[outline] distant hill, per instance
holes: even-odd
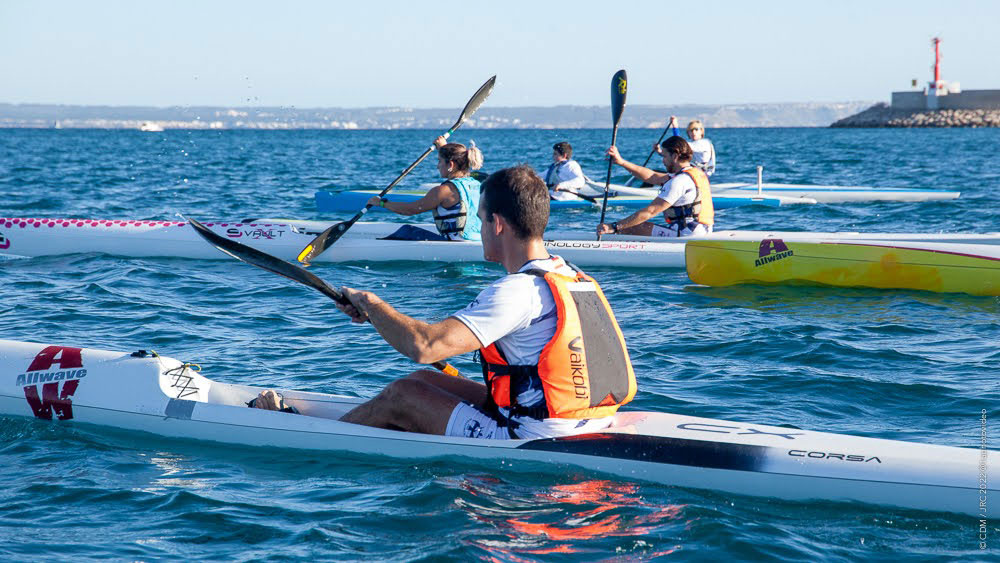
[[[27,104],[0,104],[0,128],[94,128],[127,129],[149,128],[182,129],[444,129],[452,125],[457,115],[456,108],[436,109],[419,109],[399,107],[366,108],[216,107],[79,106]],[[670,115],[677,115],[683,127],[690,119],[700,119],[709,127],[777,127],[788,126],[823,127],[871,106],[872,102],[856,101],[839,103],[793,103],[667,106],[637,105],[627,107],[620,126],[630,128],[664,128]],[[469,128],[509,128],[544,129],[601,128],[609,126],[610,111],[608,106],[556,106],[552,107],[484,107],[465,124]]]

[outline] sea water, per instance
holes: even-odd
[[[644,560],[665,556],[705,559],[987,558],[998,554],[1000,528],[989,521],[983,551],[977,517],[828,502],[796,503],[664,486],[582,472],[514,464],[500,469],[457,459],[428,462],[262,448],[221,447],[19,418],[0,418],[0,559],[240,560],[264,558],[337,560],[490,559],[506,561]],[[716,288],[695,286],[681,270],[590,268],[615,307],[637,371],[640,391],[630,408],[956,446],[979,447],[984,412],[989,448],[1000,449],[1000,299],[953,294],[863,289],[747,286]],[[136,259],[87,254],[0,261],[0,338],[118,350],[147,349],[203,365],[205,375],[220,381],[370,397],[389,382],[418,367],[387,346],[369,325],[352,325],[324,296],[301,285],[231,260]],[[432,142],[438,131],[208,131],[0,130],[0,217],[175,219],[177,212],[205,220],[257,217],[344,220],[348,215],[316,214],[314,191],[385,186]],[[987,129],[915,130],[732,129],[708,131],[719,153],[716,182],[754,181],[757,164],[770,182],[960,189],[960,200],[924,203],[865,203],[730,209],[717,213],[718,229],[929,232],[1000,232],[1000,131]],[[311,270],[333,284],[372,290],[407,315],[436,322],[464,306],[503,271],[495,264],[360,263],[315,265]],[[524,161],[542,169],[550,162],[552,143],[569,141],[588,176],[604,180],[609,130],[462,130],[453,140],[475,140],[485,154],[487,171]],[[627,159],[642,162],[660,132],[623,129],[618,144]],[[593,231],[599,210],[564,210],[551,217],[551,226]],[[412,187],[436,179],[432,156],[402,183]],[[473,377],[479,369],[468,354],[452,362]],[[610,221],[630,212],[611,208]]]

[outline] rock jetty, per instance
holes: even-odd
[[[958,109],[924,110],[892,109],[888,104],[879,103],[857,114],[836,121],[830,126],[836,128],[891,128],[936,127],[1000,127],[1000,109]]]

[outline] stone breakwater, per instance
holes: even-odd
[[[1000,109],[954,109],[932,110],[910,110],[894,109],[883,102],[854,115],[836,121],[830,126],[837,128],[873,128],[894,127],[901,128],[924,127],[1000,127]]]

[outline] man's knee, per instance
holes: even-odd
[[[404,377],[402,380],[406,380],[417,381],[425,383],[433,383],[442,373],[433,370],[425,369],[421,369],[413,372]]]
[[[407,405],[413,401],[413,398],[421,395],[426,391],[430,384],[417,375],[419,371],[411,374],[405,377],[394,381],[385,387],[380,394],[380,399],[387,401],[395,407],[408,408],[402,405]]]

